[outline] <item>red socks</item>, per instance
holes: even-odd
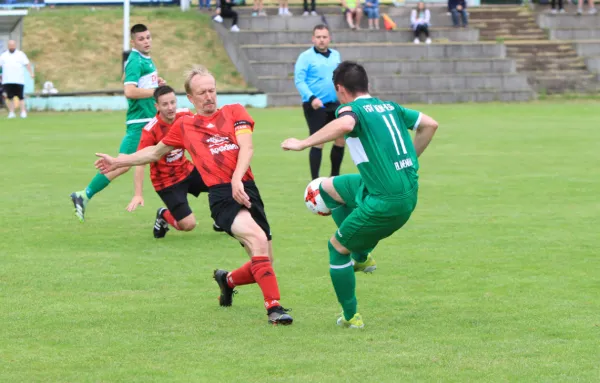
[[[280,305],[279,301],[280,297],[277,280],[270,260],[268,256],[253,256],[249,262],[247,262],[239,268],[229,273],[227,277],[228,286],[232,288],[238,286],[255,283],[259,285],[263,294],[266,309]]]
[[[261,289],[264,297],[265,307],[267,310],[273,307],[280,305],[278,301],[280,297],[277,280],[270,260],[268,256],[253,256],[251,259],[251,270],[255,280]]]
[[[173,227],[177,230],[181,230],[176,221],[169,210],[165,210],[162,215],[165,220]]]
[[[227,279],[228,285],[232,288],[236,286],[251,284],[256,282],[252,273],[251,268],[251,263],[252,262],[248,261],[238,269],[234,270],[228,274]]]

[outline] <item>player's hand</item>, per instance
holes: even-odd
[[[112,157],[106,154],[100,153],[96,153],[96,157],[101,157],[95,161],[95,167],[99,170],[101,174],[105,174],[113,170],[117,169],[116,163],[115,162],[115,158]]]
[[[315,98],[311,103],[312,108],[316,110],[319,109],[323,107],[323,103],[322,102],[319,98]]]
[[[159,77],[158,80],[158,84],[159,86],[163,86],[167,84],[167,83],[163,78]]]
[[[143,196],[139,196],[137,195],[133,197],[126,209],[127,209],[128,212],[130,212],[134,211],[137,207],[138,206],[144,206],[144,201]]]
[[[242,205],[249,209],[250,209],[251,205],[249,196],[245,192],[243,184],[241,180],[237,181],[232,181],[232,191],[233,197],[236,201],[237,202]]]
[[[288,138],[281,144],[281,148],[286,151],[290,150],[295,151],[301,151],[305,149],[305,147],[302,141],[295,138]]]

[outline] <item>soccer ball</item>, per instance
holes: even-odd
[[[331,215],[331,211],[326,205],[320,193],[319,187],[321,183],[326,177],[322,177],[314,180],[309,183],[305,190],[304,196],[304,200],[307,207],[312,213],[317,214],[322,216],[326,216]]]

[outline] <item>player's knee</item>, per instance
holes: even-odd
[[[349,250],[340,243],[335,236],[333,236],[331,237],[330,242],[331,246],[339,253],[345,255],[346,255],[350,254],[350,250]]]
[[[333,182],[333,181],[335,177],[328,177],[321,182],[321,188],[332,198],[337,202],[342,204],[346,203],[344,201],[339,194],[335,189]]]
[[[177,222],[179,226],[182,231],[192,231],[196,226],[196,221],[194,216],[192,215],[191,215],[187,217]]]
[[[248,233],[245,237],[245,244],[249,249],[252,255],[267,255],[269,252],[269,243],[266,235],[262,229],[257,226],[257,228]]]

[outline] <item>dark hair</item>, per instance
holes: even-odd
[[[156,102],[158,103],[158,101],[159,97],[170,93],[175,93],[174,89],[167,85],[162,85],[164,86],[159,86],[159,87],[155,89],[153,96]]]
[[[144,32],[148,30],[148,28],[143,24],[135,24],[132,28],[131,26],[130,32],[132,36],[138,33]]]
[[[358,63],[351,61],[344,61],[333,71],[333,79],[334,85],[342,85],[346,90],[352,94],[363,93],[368,93],[368,77],[365,68]]]
[[[324,24],[317,24],[313,29],[313,36],[315,32],[315,31],[320,30],[327,30],[330,34],[330,30],[328,26]]]

